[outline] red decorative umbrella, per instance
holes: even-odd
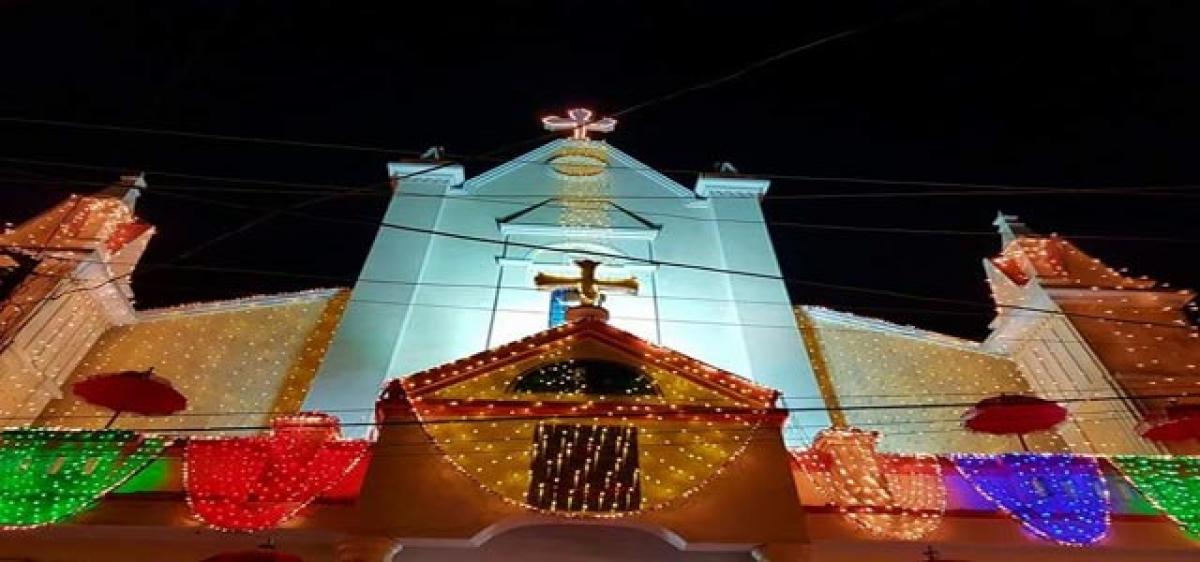
[[[1142,424],[1140,433],[1143,437],[1155,441],[1164,442],[1179,441],[1200,438],[1200,404],[1190,404],[1184,405],[1174,404],[1167,407],[1165,420],[1156,422],[1149,422]]]
[[[153,374],[153,368],[144,371],[123,371],[93,376],[74,384],[73,391],[76,395],[91,404],[107,408],[115,412],[104,427],[110,427],[123,412],[131,412],[143,415],[168,415],[183,410],[187,404],[186,398],[172,386],[170,382]]]
[[[252,550],[224,553],[219,554],[205,559],[200,562],[303,562],[302,558],[298,556],[282,552],[275,550],[273,544],[269,543]]]
[[[1012,395],[1004,394],[982,400],[964,414],[963,419],[964,426],[971,431],[1003,435],[1017,435],[1024,449],[1029,450],[1023,434],[1052,429],[1067,418],[1067,410],[1059,404],[1032,396]]]

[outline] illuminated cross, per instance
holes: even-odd
[[[636,293],[639,287],[638,281],[634,277],[616,280],[600,280],[595,278],[595,270],[601,263],[587,259],[583,259],[575,262],[581,271],[579,277],[558,276],[545,273],[538,273],[534,279],[535,286],[543,290],[568,289],[577,295],[580,305],[586,307],[595,307],[603,304],[604,296],[600,289],[608,289],[617,290],[623,293],[632,294]]]
[[[572,138],[578,140],[587,140],[589,132],[597,132],[608,133],[614,131],[618,121],[608,117],[598,120],[594,120],[594,114],[591,110],[582,108],[567,110],[567,117],[549,116],[542,118],[544,128],[551,131],[572,130]]]

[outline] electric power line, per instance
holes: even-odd
[[[194,417],[224,417],[280,414],[275,410],[231,410],[199,411],[194,410],[170,414],[137,416],[133,419],[179,418]],[[39,420],[110,419],[112,414],[104,414],[52,414],[38,416]],[[870,394],[840,393],[838,398],[873,398],[878,397],[901,398],[929,397],[929,394],[898,393],[894,394]],[[1124,397],[1133,400],[1147,400],[1166,399],[1195,396],[1187,391],[1174,394],[1142,395],[1132,395]],[[372,412],[377,408],[371,407],[324,409],[323,413],[334,414]],[[1116,399],[1120,397],[1101,396],[1092,397],[1073,397],[1065,396],[1046,399],[1052,401],[1062,401],[1070,399],[1083,402]],[[871,422],[876,424],[897,423],[923,423],[961,421],[958,417],[941,419],[924,419],[904,421]],[[942,392],[938,396],[962,396],[966,397],[991,396],[989,392],[975,391],[977,392]],[[780,398],[791,400],[824,400],[824,396],[781,396]],[[1077,415],[1127,412],[1122,409],[1104,409],[1078,413]],[[28,416],[0,416],[0,420],[21,420],[30,418]],[[876,404],[863,404],[852,407],[845,407],[841,409],[868,409]],[[797,424],[816,427],[819,424]],[[475,421],[493,421],[489,418]],[[957,404],[947,407],[959,407]]]
[[[989,305],[961,299],[912,294],[898,291],[806,280],[769,273],[736,270],[706,265],[621,255],[609,252],[565,248],[507,240],[499,240],[485,237],[364,219],[330,217],[297,211],[291,208],[265,208],[253,205],[215,201],[202,197],[172,194],[168,196],[209,202],[220,205],[254,210],[271,211],[271,216],[286,215],[333,223],[364,225],[429,235],[505,247],[512,247],[568,254],[584,254],[594,257],[602,257],[663,267],[673,267],[717,274],[734,275],[778,281],[789,284],[931,302],[989,308],[993,307],[1077,318],[1085,318],[1109,322],[1192,330],[1197,329],[1192,326],[1118,318],[1017,305],[1005,304]],[[74,293],[93,290],[131,275],[131,271],[92,285],[79,287],[60,293],[51,295],[42,300],[55,300]],[[166,263],[178,261],[178,257]],[[148,265],[151,270],[158,266]]]
[[[197,265],[163,265],[164,269],[173,269],[268,276],[298,279],[311,279],[351,284],[359,283],[476,290],[492,292],[497,290],[496,285],[463,283],[443,283],[432,281],[413,281],[346,277],[275,270]],[[792,312],[797,306],[790,302],[673,295],[621,295],[622,299],[704,302],[786,307]],[[876,307],[853,305],[837,306],[852,310],[875,310],[935,315],[943,314],[979,316],[992,316],[992,311],[957,311],[925,308],[897,307]],[[377,303],[410,306],[429,306],[443,308],[458,308],[474,310],[492,310],[491,308],[475,307],[445,303],[432,303],[385,301],[381,300]],[[124,265],[136,265],[136,262],[112,262],[87,258],[77,258],[66,256],[57,256],[53,259],[81,263]],[[1077,343],[1082,340],[1002,337],[1006,341],[1031,341],[1053,343]],[[501,290],[537,293],[545,292],[537,288],[504,286]],[[1161,311],[1162,306],[1127,306],[1121,310],[1134,310]],[[752,325],[732,322],[711,322],[720,325],[791,328],[787,326]],[[867,328],[837,329],[822,326],[821,331],[870,332]],[[195,289],[202,287],[183,287],[176,283],[166,284],[148,283],[152,286],[176,289],[186,288]],[[496,309],[506,311],[541,315],[545,312],[521,309]],[[1031,314],[1045,314],[1043,310],[1029,311],[1017,310],[1011,313],[1018,316],[1027,312]],[[922,333],[929,332],[919,328],[886,322],[890,325],[901,328],[910,328]],[[1092,340],[1098,343],[1128,343],[1124,340]],[[651,321],[652,317],[633,317],[617,316],[626,319]],[[34,274],[61,279],[73,278],[68,275],[56,275]],[[1123,319],[1128,322],[1142,323],[1136,320]],[[688,320],[669,320],[673,322],[688,322]],[[973,340],[962,340],[968,343],[977,344]],[[953,337],[938,333],[944,337]]]
[[[551,197],[542,194],[533,196],[543,200],[540,204],[548,208],[562,209],[569,208],[570,202],[592,202],[613,204],[622,211],[638,216],[670,218],[689,221],[722,224],[763,224],[774,227],[859,233],[902,234],[941,236],[995,237],[997,232],[984,230],[940,229],[809,223],[794,221],[759,220],[690,216],[684,214],[627,209],[615,205],[612,201],[626,198],[618,195],[600,198]],[[254,193],[318,195],[343,192],[345,196],[361,195],[444,199],[462,203],[505,206],[517,210],[528,206],[528,202],[503,198],[519,196],[498,194],[481,197],[467,197],[397,191],[393,192],[376,191],[355,193],[345,193],[341,190],[336,191],[297,191],[283,192],[273,189],[248,191]],[[1194,244],[1200,243],[1200,239],[1168,237],[1098,234],[1054,234],[1069,239],[1133,242]],[[211,189],[205,186],[186,186],[155,183],[153,189],[156,193],[186,192],[223,192],[221,188]],[[62,182],[44,181],[48,184],[68,182],[85,185],[106,186],[111,183],[64,180]],[[834,197],[852,197],[856,194],[828,194]],[[14,182],[28,184],[30,180],[23,178]],[[807,194],[799,197],[819,196],[823,194]],[[248,190],[234,189],[235,193],[244,193]],[[934,194],[913,194],[918,195],[938,195]]]
[[[765,194],[763,200],[794,200],[962,196],[1099,195],[1129,196],[1134,195],[1190,197],[1200,197],[1191,191],[1200,188],[1200,184],[1139,185],[1080,188],[1065,188],[1056,186],[961,182],[933,180],[913,180],[848,176],[825,176],[771,173],[758,173],[748,176],[753,178],[813,182],[944,188],[960,188],[960,191],[927,191],[839,193]],[[147,174],[188,179],[292,188],[296,194],[321,193],[328,191],[355,191],[352,187],[339,184],[314,183],[206,175],[156,170],[142,170]],[[1,156],[0,161],[20,163],[29,165],[116,172],[127,172],[129,168]],[[609,169],[675,174],[702,175],[710,172],[704,170],[614,165],[610,163]],[[493,198],[512,199],[516,205],[523,199],[546,198],[546,193],[507,193],[488,195]],[[681,200],[679,195],[650,195],[642,196],[626,195],[613,198],[623,200]],[[205,186],[205,190],[239,193],[288,193],[280,190],[221,188]],[[554,165],[544,160],[505,159],[497,158],[496,163],[513,162],[541,166]],[[397,193],[396,196],[423,197],[445,197],[437,194],[411,194]],[[453,165],[453,162],[430,162],[440,164]],[[156,188],[170,185],[155,183]]]
[[[656,414],[631,412],[627,414],[620,414],[587,412],[547,415],[523,415],[496,417],[467,417],[425,420],[403,420],[348,422],[341,423],[341,427],[384,427],[396,425],[469,423],[491,423],[501,421],[543,421],[549,419],[561,420],[565,419],[588,420],[633,421]],[[878,404],[865,405],[809,406],[766,408],[723,408],[721,413],[729,416],[748,415],[757,415],[769,410],[782,411],[790,413],[805,412],[890,411],[894,410],[913,411],[943,409],[959,409],[975,407],[976,402],[945,402],[941,403]],[[155,432],[194,432],[249,431],[270,429],[270,425],[256,424],[241,424],[237,425],[154,428]],[[1105,396],[1080,398],[1061,398],[1054,401],[1061,404],[1105,402],[1125,402],[1133,398],[1129,396]],[[1192,397],[1192,394],[1137,395],[1139,400],[1166,400]]]

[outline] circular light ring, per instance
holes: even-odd
[[[602,145],[587,143],[571,143],[557,150],[548,160],[550,170],[556,175],[564,179],[569,179],[593,177],[603,174],[606,170],[609,160],[606,148]]]

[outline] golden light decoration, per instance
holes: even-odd
[[[469,358],[407,377],[400,384],[425,432],[452,465],[487,491],[508,503],[544,513],[572,517],[616,517],[662,508],[698,492],[721,473],[744,452],[759,428],[781,426],[785,414],[772,407],[776,392],[645,341],[596,320],[568,324]],[[606,386],[605,394],[596,394],[597,385],[521,385],[520,378],[534,373],[542,377],[564,372],[563,381],[582,380],[572,365],[620,364],[631,371],[629,390]]]
[[[569,140],[556,150],[550,161],[550,171],[560,182],[558,196],[562,209],[559,218],[559,225],[566,227],[593,228],[607,228],[612,225],[607,211],[612,202],[607,171],[608,155],[605,143],[585,140]]]
[[[962,432],[960,416],[966,409],[935,407],[948,401],[967,404],[999,394],[1033,394],[1033,388],[1013,359],[981,349],[979,343],[816,306],[804,306],[794,309],[816,378],[834,424],[871,429],[886,429],[878,445],[881,451],[911,453],[1001,452],[1013,449],[1015,441],[1008,437]],[[1055,432],[1032,436],[1029,441],[1035,450],[1066,451],[1066,444]],[[843,402],[855,408],[838,409]]]
[[[128,274],[136,264],[154,228],[137,219],[126,201],[107,193],[85,196],[71,195],[56,205],[16,227],[0,233],[0,253],[23,266],[12,273],[11,290],[0,303],[0,348],[13,350],[0,374],[0,411],[13,422],[30,423],[59,390],[51,381],[62,382],[82,355],[113,321],[114,312],[128,308]]]
[[[827,504],[837,507],[846,519],[858,527],[878,537],[910,541],[922,538],[940,526],[946,506],[946,489],[942,478],[940,462],[936,456],[884,454],[875,451],[878,433],[852,429],[826,429],[819,433],[810,449],[792,452],[796,465]]]
[[[325,289],[190,305],[142,312],[137,323],[108,330],[83,358],[66,385],[98,373],[154,368],[156,373],[166,379],[188,398],[189,408],[178,415],[122,418],[119,425],[124,428],[151,429],[179,427],[250,427],[263,425],[275,414],[296,413],[312,381],[348,298],[348,290]],[[104,412],[70,394],[50,403],[39,419],[40,423],[97,428],[105,422]]]
[[[1159,417],[1170,404],[1169,400],[1145,397],[1194,394],[1200,382],[1200,348],[1193,344],[1200,330],[1187,316],[1195,307],[1193,291],[1172,289],[1145,276],[1130,276],[1125,268],[1115,269],[1077,247],[1072,241],[1053,234],[1044,236],[1025,231],[1005,244],[999,255],[990,260],[989,284],[998,308],[998,323],[990,339],[1017,360],[1039,385],[1066,397],[1081,398],[1112,396],[1114,382],[1120,394],[1129,396],[1133,406],[1114,410],[1110,402],[1080,403],[1073,408],[1074,423],[1064,427],[1064,436],[1072,439],[1071,449],[1110,453],[1149,453],[1155,451],[1134,429],[1139,420]],[[1063,313],[1031,315],[1028,309],[1049,306]]]

